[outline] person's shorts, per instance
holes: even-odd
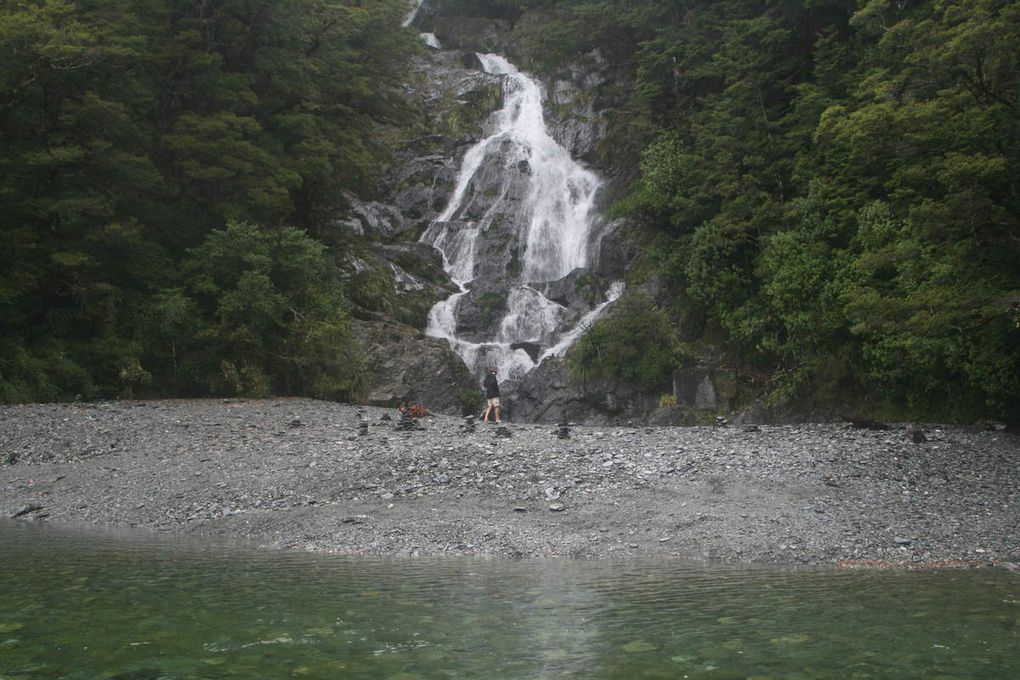
[[[500,405],[500,397],[497,397],[493,398],[487,399],[487,405],[490,406],[495,407],[499,407]]]

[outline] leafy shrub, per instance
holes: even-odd
[[[461,415],[467,416],[478,413],[484,400],[483,392],[479,389],[469,389],[461,392],[458,399],[461,409]]]
[[[393,273],[388,269],[381,268],[377,269],[370,269],[357,273],[349,280],[347,290],[351,300],[354,304],[364,309],[376,312],[391,313],[395,306],[396,295]]]
[[[668,316],[652,302],[644,292],[635,291],[627,293],[618,300],[609,317],[598,322],[587,331],[568,355],[572,376],[582,381],[598,378],[608,378],[632,381],[646,388],[662,387],[671,379],[672,373],[682,362],[680,346],[672,330]]]
[[[188,274],[185,290],[164,290],[163,303],[181,311],[182,327],[197,326],[194,341],[182,347],[180,376],[191,376],[200,383],[190,387],[196,391],[261,396],[276,393],[350,399],[364,387],[364,368],[360,348],[350,329],[348,307],[336,270],[325,254],[325,247],[296,228],[263,229],[247,223],[231,222],[226,229],[213,232],[202,245],[192,251],[184,267]],[[179,323],[163,327],[165,344],[181,348]]]

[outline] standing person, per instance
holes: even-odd
[[[483,382],[485,391],[486,401],[486,406],[481,418],[484,422],[488,422],[490,413],[494,415],[495,423],[501,423],[501,409],[499,388],[495,368],[489,367]]]

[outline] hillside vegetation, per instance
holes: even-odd
[[[605,166],[634,180],[615,212],[634,218],[652,244],[642,273],[661,275],[669,291],[659,299],[687,346],[720,345],[777,403],[850,405],[886,417],[969,419],[979,416],[1015,419],[1020,411],[1020,110],[1020,3],[1001,0],[934,2],[870,0],[663,1],[467,2],[444,3],[517,21],[528,12],[545,12],[545,21],[519,21],[521,52],[531,68],[553,70],[580,54],[596,49],[615,66],[626,86],[604,85],[597,95],[614,124],[601,152]]]
[[[617,179],[614,215],[629,217],[643,251],[630,282],[659,280],[662,293],[622,305],[635,323],[609,322],[584,339],[574,357],[596,357],[576,371],[648,380],[718,347],[758,393],[785,405],[846,405],[877,417],[954,420],[982,417],[1017,421],[1020,404],[1020,2],[1001,0],[628,0],[445,0],[433,3],[442,13],[497,18],[510,25],[515,60],[532,72],[554,73],[584,55],[597,54],[614,72],[591,96],[611,125],[597,152],[602,172]],[[191,1],[148,0],[16,1],[0,8],[0,223],[0,400],[10,402],[118,395],[281,394],[352,397],[362,389],[361,355],[349,332],[350,303],[336,265],[352,245],[329,226],[346,211],[345,192],[368,196],[401,129],[413,127],[414,114],[399,93],[409,58],[422,48],[412,29],[400,29],[405,0]]]
[[[4,251],[0,259],[0,400],[9,402],[126,395],[267,394],[353,395],[359,390],[358,352],[348,333],[348,305],[338,279],[337,260],[347,246],[327,228],[344,209],[342,191],[367,191],[388,153],[383,132],[409,115],[398,90],[418,41],[412,30],[400,28],[406,0],[184,1],[158,0],[15,0],[0,6],[0,230]]]

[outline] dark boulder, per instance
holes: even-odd
[[[564,421],[581,422],[592,425],[624,423],[630,421],[643,421],[647,413],[656,407],[658,397],[626,383],[607,380],[595,380],[582,383],[570,377],[568,363],[562,357],[550,357],[526,375],[510,396],[515,420],[525,422],[555,423]]]
[[[477,389],[478,385],[460,358],[450,348],[445,340],[428,337],[406,326],[375,321],[357,321],[355,331],[369,360],[370,387],[367,403],[376,406],[396,407],[403,403],[423,405],[433,412],[460,415],[463,394]]]
[[[555,281],[542,283],[533,283],[532,286],[550,300],[576,313],[588,312],[604,301],[609,287],[609,282],[591,270],[582,268],[576,268],[564,277]]]

